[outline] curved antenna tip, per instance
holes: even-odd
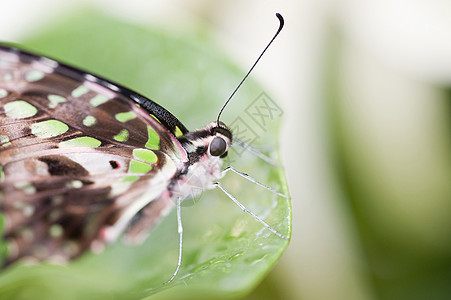
[[[238,85],[224,104],[220,110],[218,114],[217,121],[216,121],[218,128],[219,126],[220,118],[223,111],[237,91],[252,71],[263,55],[278,35],[282,29],[284,25],[284,19],[280,13],[276,13],[276,17],[278,18],[279,22],[279,27],[277,31],[270,41],[266,46],[254,63],[251,67],[250,69]]]
[[[276,17],[278,18],[280,23],[279,28],[277,32],[280,32],[284,26],[284,20],[283,16],[279,13],[276,13]]]

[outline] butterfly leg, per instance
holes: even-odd
[[[287,240],[290,239],[286,236],[280,233],[273,228],[260,218],[252,212],[249,210],[232,195],[218,182],[213,183],[220,189],[246,213],[250,215],[272,232],[279,237],[283,239]]]
[[[183,229],[181,215],[181,203],[182,197],[178,197],[177,200],[177,204],[176,208],[177,214],[178,232],[179,236],[179,247],[178,260],[176,268],[172,276],[165,284],[168,284],[173,281],[176,276],[178,273],[181,266],[182,258],[183,235]]]
[[[228,166],[222,171],[225,173],[229,171],[231,171],[239,175],[249,181],[262,187],[279,196],[289,199],[290,197],[290,196],[283,194],[259,182],[247,174],[239,171],[234,168],[230,166]]]

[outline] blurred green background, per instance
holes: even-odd
[[[250,295],[223,295],[218,298],[265,299],[450,299],[451,229],[451,154],[450,131],[451,31],[450,5],[447,1],[367,0],[333,0],[235,1],[172,0],[162,3],[155,1],[21,1],[0,4],[4,16],[0,21],[0,39],[16,41],[30,34],[32,30],[62,16],[82,2],[97,6],[99,10],[125,20],[151,27],[164,28],[183,37],[195,33],[200,37],[213,35],[217,45],[245,70],[251,64],[276,27],[274,13],[281,12],[286,20],[286,28],[255,71],[253,78],[263,86],[265,91],[277,100],[284,112],[278,143],[293,201],[293,237],[290,245],[277,266]],[[227,90],[229,85],[215,82],[214,89]],[[196,120],[184,117],[190,128],[197,126]]]

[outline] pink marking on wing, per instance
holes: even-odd
[[[59,64],[55,61],[47,58],[42,57],[39,61],[33,61],[31,64],[32,68],[43,72],[46,73],[52,73],[54,70],[58,65]]]
[[[101,94],[105,96],[109,99],[111,99],[115,97],[116,93],[110,89],[102,86],[95,82],[88,81],[84,81],[83,84],[84,86],[93,91],[99,94]],[[86,75],[89,76],[91,75]]]
[[[2,61],[7,61],[13,63],[19,63],[20,61],[20,60],[17,54],[8,52],[6,51],[1,51]]]
[[[102,227],[99,232],[99,238],[104,241],[106,240],[106,235],[107,227]]]
[[[102,253],[105,249],[105,243],[97,239],[91,242],[90,248],[93,253],[98,254]]]

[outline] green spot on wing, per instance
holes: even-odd
[[[38,81],[44,77],[44,73],[40,71],[34,70],[32,70],[25,75],[25,79],[30,82]]]
[[[135,160],[131,160],[130,163],[129,168],[129,172],[132,173],[145,173],[149,172],[152,168],[152,166],[146,163],[139,161]]]
[[[160,120],[157,119],[156,116],[155,116],[151,114],[150,116],[154,118],[157,122],[161,124]]]
[[[148,140],[145,146],[145,147],[150,149],[154,149],[158,150],[159,148],[160,137],[159,136],[152,127],[148,126],[147,125],[148,133]]]
[[[116,119],[121,122],[124,123],[128,121],[136,118],[136,114],[135,113],[130,111],[131,112],[127,112],[117,113],[115,116]]]
[[[25,101],[21,100],[17,100],[17,101],[10,102],[4,105],[4,109],[6,114],[9,118],[17,119],[21,119],[31,117],[35,115],[38,111],[37,108]]]
[[[90,100],[90,104],[95,107],[99,106],[104,103],[108,101],[108,98],[106,96],[99,94],[95,96]]]
[[[178,137],[182,136],[183,134],[183,133],[179,127],[177,126],[176,125],[175,132],[175,136]]]
[[[113,139],[119,142],[123,142],[127,141],[129,137],[129,133],[128,130],[124,129],[122,129],[118,134],[113,137]]]
[[[48,97],[47,97],[50,102],[48,106],[50,108],[55,108],[59,105],[58,104],[66,102],[67,100],[66,98],[59,95],[55,95],[51,94],[52,95],[48,95]]]
[[[158,159],[157,155],[152,151],[151,150],[143,149],[134,149],[133,152],[134,157],[138,159],[142,160],[149,163],[156,163]]]
[[[31,131],[34,136],[41,138],[48,138],[57,136],[66,132],[70,128],[66,124],[60,121],[56,120],[47,120],[45,121],[39,122],[31,125]]]
[[[129,176],[125,178],[124,177],[123,182],[133,182],[138,180],[139,178],[139,176]]]
[[[49,233],[52,238],[57,238],[62,236],[63,232],[63,228],[62,226],[58,224],[53,224],[49,229]]]
[[[97,120],[94,116],[86,116],[83,121],[82,120],[83,125],[88,127],[92,126],[96,124]]]
[[[77,147],[91,147],[93,148],[98,147],[101,145],[101,141],[92,137],[84,136],[83,137],[79,137],[75,138],[59,143],[60,148]]]
[[[89,90],[88,88],[82,85],[78,87],[72,91],[71,95],[76,98],[81,96],[87,93]]]

